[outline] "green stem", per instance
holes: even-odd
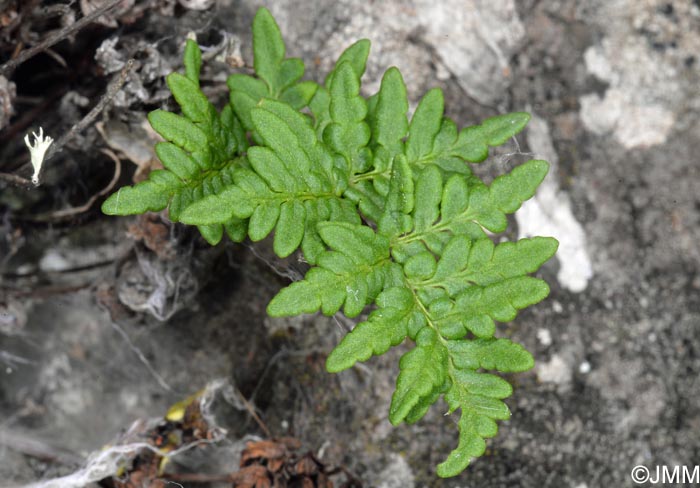
[[[454,373],[456,369],[449,351],[447,344],[448,344],[448,340],[441,335],[438,328],[434,323],[432,318],[429,312],[418,296],[415,287],[410,282],[406,281],[405,284],[410,290],[416,304],[426,318],[429,327],[434,330],[441,344],[447,349],[448,353],[447,355],[449,360],[448,365],[448,375],[454,384],[455,382]]]
[[[350,181],[350,185],[356,184],[362,181],[374,179],[379,176],[384,176],[388,177],[392,174],[390,170],[378,171],[377,170],[366,173],[364,173],[351,176]]]

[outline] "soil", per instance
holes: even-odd
[[[98,211],[106,190],[134,182],[157,165],[152,153],[154,138],[144,119],[155,108],[175,109],[162,77],[180,68],[183,40],[193,32],[206,53],[202,85],[218,106],[226,102],[225,75],[247,70],[252,58],[249,26],[260,2],[227,0],[123,0],[117,8],[0,76],[0,174],[14,175],[0,180],[0,486],[19,486],[76,473],[89,456],[133,431],[136,422],[162,418],[172,405],[204,388],[218,398],[207,417],[211,428],[226,435],[175,462],[172,472],[227,473],[236,472],[245,440],[292,437],[325,466],[341,466],[369,487],[600,487],[633,485],[629,472],[636,466],[695,466],[700,452],[700,166],[696,157],[700,139],[700,4],[686,0],[576,0],[314,1],[269,0],[266,4],[278,21],[290,53],[307,61],[307,76],[320,81],[342,49],[363,36],[373,41],[363,89],[373,94],[385,69],[396,64],[405,76],[412,105],[433,85],[444,89],[448,114],[462,127],[502,112],[525,110],[534,114],[529,129],[478,169],[489,179],[534,155],[552,161],[552,171],[536,198],[514,217],[508,236],[553,235],[562,242],[559,255],[539,273],[552,287],[550,298],[498,329],[534,352],[535,370],[510,377],[516,388],[508,403],[513,415],[488,444],[488,452],[457,478],[438,480],[434,468],[457,443],[455,420],[440,402],[417,425],[392,427],[387,418],[399,358],[407,344],[340,375],[325,373],[324,358],[353,323],[340,317],[307,316],[285,320],[266,318],[265,306],[278,289],[305,271],[298,259],[275,259],[269,242],[208,246],[193,230],[169,223],[165,215],[114,219]],[[0,62],[4,63],[90,12],[99,1],[64,2],[0,0]],[[131,57],[137,61],[124,85],[97,117],[70,137],[42,171],[40,187],[20,183],[33,175],[23,135],[39,129],[58,140],[95,107]],[[181,481],[182,486],[231,486],[225,483]]]

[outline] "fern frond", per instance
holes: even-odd
[[[360,86],[371,45],[362,39],[344,51],[322,85],[302,80],[304,65],[300,59],[288,58],[280,30],[267,9],[258,10],[253,25],[254,76],[235,74],[229,77],[230,103],[219,113],[200,90],[201,51],[189,40],[184,55],[185,73],[168,75],[167,82],[182,111],[182,116],[157,110],[148,119],[165,141],[155,147],[165,169],[152,172],[146,182],[120,189],[102,205],[106,214],[131,214],[168,209],[171,220],[196,225],[208,242],[217,243],[225,232],[233,239],[258,241],[274,233],[273,248],[278,257],[288,256],[300,247],[311,267],[303,279],[281,290],[266,307],[273,317],[319,312],[354,317],[375,304],[368,317],[347,334],[327,358],[327,370],[337,373],[411,339],[416,346],[403,355],[389,414],[392,424],[417,422],[443,394],[451,413],[460,410],[458,446],[438,468],[439,476],[454,476],[485,451],[485,439],[497,434],[497,422],[511,415],[504,401],[513,391],[508,381],[484,371],[519,372],[533,367],[533,357],[521,346],[507,339],[495,338],[496,322],[510,322],[521,310],[546,298],[550,288],[543,280],[529,276],[555,254],[557,241],[540,237],[496,244],[486,234],[505,231],[508,215],[533,195],[549,170],[546,161],[529,160],[486,186],[467,165],[485,160],[491,147],[502,144],[523,129],[530,115],[518,112],[494,117],[461,130],[445,115],[443,91],[434,88],[424,95],[409,122],[406,86],[397,68],[385,72],[378,92],[365,100]]]
[[[372,131],[374,144],[382,147],[388,154],[384,157],[390,158],[399,153],[403,153],[403,140],[408,130],[408,123],[406,115],[408,105],[406,88],[400,72],[397,68],[390,68],[383,76],[377,98],[376,106],[372,119],[373,124]]]
[[[421,286],[433,286],[445,289],[451,297],[473,285],[486,286],[500,281],[534,272],[545,262],[553,256],[557,248],[557,242],[554,238],[540,237],[520,240],[516,242],[506,242],[496,245],[488,238],[472,240],[463,235],[457,235],[448,241],[431,277],[421,282]]]
[[[441,291],[433,289],[422,290],[422,298],[429,302],[429,308],[434,325],[438,328],[442,336],[448,339],[462,338],[469,332],[480,338],[492,337],[495,332],[495,321],[506,323],[515,319],[518,311],[541,301],[549,295],[549,288],[543,280],[526,276],[520,276],[485,286],[473,285],[451,299],[446,298]]]
[[[460,432],[458,445],[443,463],[439,464],[437,470],[439,476],[444,477],[456,476],[468,466],[472,458],[481,456],[485,451],[485,438],[494,437],[498,431],[496,420],[506,420],[510,418],[510,412],[507,406],[502,400],[511,395],[512,389],[509,383],[497,376],[467,370],[453,369],[451,376],[451,385],[445,396],[451,414],[457,409],[461,409],[461,415],[458,426]]]
[[[462,234],[474,239],[487,236],[483,229],[497,233],[505,230],[507,223],[506,215],[515,212],[525,200],[531,198],[548,171],[548,163],[540,160],[531,160],[517,167],[509,173],[496,178],[490,186],[466,178],[459,174],[451,175],[444,184],[441,172],[436,166],[425,167],[415,186],[415,208],[413,212],[413,231],[394,237],[392,248],[393,257],[402,262],[410,256],[426,249],[441,255],[443,247],[452,236]]]
[[[508,408],[501,400],[511,395],[512,388],[506,381],[496,376],[477,372],[479,368],[497,370],[503,372],[520,372],[529,370],[535,364],[531,354],[519,345],[507,339],[478,339],[474,340],[452,340],[447,342],[452,366],[451,385],[445,396],[451,412],[461,408],[461,416],[458,425],[460,433],[458,446],[449,456],[447,460],[438,466],[438,474],[443,477],[455,476],[467,467],[471,459],[482,455],[485,449],[484,438],[496,436],[498,428],[495,421],[508,419],[510,415]]]
[[[370,46],[370,41],[363,39],[358,41],[346,49],[337,60],[333,70],[327,76],[323,85],[319,86],[313,97],[309,103],[309,107],[314,117],[315,121],[314,125],[317,131],[320,140],[327,125],[331,123],[330,104],[330,89],[336,72],[342,64],[349,63],[359,83],[365,71],[366,63],[369,54]]]
[[[356,317],[370,302],[371,304],[384,287],[393,265],[389,259],[389,244],[387,239],[374,233],[369,227],[356,224],[326,222],[318,224],[318,231],[323,241],[331,250],[322,252],[318,257],[318,266],[312,267],[307,273],[304,280],[293,283],[279,292],[272,300],[267,308],[268,314],[275,317],[296,315],[304,313],[313,313],[320,310],[327,315],[333,315],[343,307],[345,316]]]
[[[398,345],[410,334],[415,337],[415,331],[422,329],[426,325],[424,316],[416,306],[410,290],[401,286],[388,288],[377,297],[376,302],[378,309],[372,312],[366,321],[360,323],[348,334],[343,339],[327,358],[326,365],[329,372],[338,372],[352,367],[356,362],[366,361],[373,355],[381,355],[388,351],[390,347]]]
[[[393,425],[397,425],[406,419],[412,411],[425,397],[432,398],[435,391],[440,391],[447,381],[449,364],[448,350],[437,333],[433,329],[423,328],[416,338],[416,347],[402,356],[399,365],[400,371],[390,406],[389,419]]]
[[[310,81],[300,81],[304,74],[305,69],[303,61],[298,58],[286,58],[286,48],[279,27],[268,10],[261,7],[256,13],[253,23],[253,40],[254,66],[257,77],[243,74],[233,74],[227,79],[231,103],[237,116],[242,122],[246,130],[253,131],[254,125],[250,113],[263,98],[282,101],[297,110],[308,105],[317,90],[318,85]]]
[[[198,225],[209,225],[227,222],[233,218],[250,219],[248,234],[253,241],[261,240],[275,229],[274,250],[279,257],[287,256],[301,246],[307,260],[313,264],[324,247],[317,229],[317,223],[329,220],[359,224],[359,217],[353,204],[340,196],[346,181],[342,171],[336,169],[334,160],[323,145],[319,143],[308,119],[284,103],[264,99],[251,113],[255,129],[266,146],[254,146],[247,151],[250,168],[240,168],[233,173],[233,183],[221,191],[190,205],[182,214],[182,222]]]
[[[330,85],[330,102],[329,106],[330,122],[324,130],[323,139],[334,152],[343,156],[347,165],[347,174],[365,171],[369,166],[371,159],[371,151],[366,147],[370,139],[370,129],[364,120],[367,114],[367,108],[365,100],[360,96],[360,80],[350,61],[346,61],[340,64],[334,72]]]
[[[170,220],[180,221],[182,210],[194,202],[219,191],[232,182],[232,174],[235,168],[244,164],[239,154],[246,149],[245,135],[239,122],[228,105],[219,113],[199,89],[199,74],[201,66],[201,51],[194,41],[188,40],[184,58],[186,75],[171,73],[166,80],[183,113],[179,115],[161,110],[149,113],[149,123],[167,141],[156,144],[156,153],[166,169],[151,172],[147,180],[131,187],[124,187],[107,199],[102,206],[103,212],[110,215],[131,215],[168,208]],[[242,225],[241,221],[233,218],[212,226],[201,226],[199,230],[208,242],[214,244],[221,240],[224,230],[223,223],[229,228]]]
[[[444,106],[444,98],[441,89],[432,89],[426,93],[418,105],[410,123],[408,137],[406,141],[406,155],[411,165],[417,167],[434,164],[449,172],[471,174],[464,162],[476,163],[484,161],[488,156],[489,147],[499,146],[521,131],[530,119],[529,114],[518,112],[496,116],[484,120],[481,124],[464,128],[458,133],[454,122],[447,118],[443,118]]]
[[[393,167],[399,155],[404,155],[415,180],[423,180],[423,170],[439,168],[443,176],[462,175],[464,184],[473,186],[476,194],[473,205],[484,207],[479,225],[495,232],[501,232],[505,226],[504,209],[498,206],[501,202],[490,201],[488,192],[479,199],[478,195],[488,188],[477,178],[473,177],[470,169],[465,163],[482,162],[488,155],[488,148],[503,143],[523,129],[530,117],[525,113],[513,113],[486,119],[482,124],[464,128],[460,133],[452,120],[443,117],[444,99],[441,89],[431,89],[421,100],[409,124],[405,115],[408,107],[405,87],[399,71],[393,68],[385,73],[379,92],[368,100],[366,121],[371,130],[370,148],[373,152],[372,164],[363,171],[355,171],[345,196],[356,203],[365,216],[376,222],[382,213],[381,202],[389,191],[391,175],[395,173]],[[516,181],[512,186],[523,190]]]
[[[447,344],[453,363],[456,368],[468,370],[486,369],[499,371],[505,373],[523,372],[531,369],[534,365],[534,360],[531,354],[520,345],[505,338],[490,338],[491,339],[457,340],[450,340]]]
[[[482,226],[498,231],[498,218],[517,209],[523,200],[533,193],[547,170],[546,162],[531,161],[496,179],[490,188],[456,173],[443,186],[442,171],[435,165],[425,167],[414,185],[413,172],[406,156],[400,153],[394,158],[392,175],[377,229],[379,234],[389,239],[392,257],[401,264],[402,277],[392,280],[389,303],[382,294],[379,308],[347,335],[330,355],[327,362],[329,370],[338,371],[382,353],[409,337],[416,341],[417,347],[403,356],[390,411],[391,423],[418,421],[442,393],[453,411],[461,408],[459,446],[439,468],[440,475],[451,476],[465,468],[471,458],[482,454],[485,447],[484,439],[497,433],[495,420],[509,418],[508,408],[501,400],[511,394],[511,386],[499,377],[476,372],[479,367],[492,367],[504,371],[522,370],[532,365],[531,356],[518,345],[494,339],[495,323],[512,321],[519,310],[539,302],[549,294],[549,288],[544,281],[528,276],[554,255],[558,243],[552,238],[534,238],[496,245],[480,230]],[[409,152],[421,154],[423,142],[414,142]],[[471,333],[476,340],[465,339]],[[483,354],[493,352],[492,359]]]

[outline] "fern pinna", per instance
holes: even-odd
[[[106,200],[102,211],[113,216],[167,210],[172,221],[196,225],[208,243],[217,244],[225,232],[233,241],[258,241],[274,233],[274,251],[282,258],[300,249],[310,266],[305,278],[281,290],[268,306],[268,313],[276,317],[318,312],[331,316],[341,310],[349,317],[360,316],[370,305],[375,307],[328,355],[327,370],[336,373],[411,339],[416,345],[402,356],[389,414],[392,424],[417,422],[443,394],[451,412],[460,410],[458,447],[436,468],[439,477],[455,476],[485,451],[485,439],[497,433],[496,420],[508,420],[510,412],[503,400],[513,392],[507,380],[484,371],[521,372],[533,367],[533,357],[518,344],[495,336],[495,322],[511,322],[519,310],[543,300],[550,292],[545,281],[529,276],[554,254],[558,244],[553,238],[539,237],[495,245],[487,233],[504,232],[508,215],[533,195],[549,168],[546,162],[532,159],[487,185],[472,173],[467,163],[480,163],[488,157],[489,147],[501,145],[525,127],[530,115],[517,113],[493,117],[478,125],[458,130],[454,122],[443,115],[443,92],[433,88],[423,97],[409,121],[406,88],[397,68],[387,70],[377,93],[365,99],[360,89],[370,44],[364,39],[344,51],[323,84],[302,80],[305,66],[300,59],[286,58],[281,32],[267,9],[259,9],[253,24],[255,77],[238,73],[229,77],[230,101],[219,113],[198,87],[202,55],[195,41],[187,41],[184,58],[185,74],[173,73],[166,79],[183,115],[157,110],[148,117],[154,129],[166,140],[155,147],[165,169],[151,172],[147,181],[121,189]]]

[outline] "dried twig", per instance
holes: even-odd
[[[5,446],[29,456],[46,461],[57,463],[70,466],[78,465],[83,462],[83,458],[77,454],[63,448],[54,447],[43,441],[32,437],[27,433],[4,428],[0,430],[0,445]]]
[[[43,298],[70,293],[74,293],[83,290],[92,286],[91,282],[75,285],[59,285],[47,286],[39,288],[34,287],[27,290],[19,290],[13,289],[8,292],[11,295],[18,298],[24,297]],[[0,285],[0,290],[6,289],[5,287]]]
[[[136,346],[127,333],[119,324],[114,321],[110,321],[110,324],[121,337],[130,349],[138,358],[161,387],[168,392],[173,392],[175,391],[166,381],[154,368],[143,352]]]
[[[68,67],[67,63],[63,58],[62,56],[52,49],[48,48],[50,49],[46,49],[46,54],[53,58],[56,62],[64,68]]]
[[[27,365],[36,364],[36,362],[21,356],[19,356],[8,351],[0,350],[0,361],[10,368],[17,367],[20,365]]]
[[[118,75],[113,78],[110,82],[105,93],[96,105],[77,123],[67,132],[56,141],[49,149],[45,158],[45,162],[62,150],[64,145],[78,133],[80,132],[93,122],[96,117],[104,110],[124,85],[135,64],[135,59],[129,59]]]
[[[87,202],[82,205],[31,216],[25,219],[30,221],[41,222],[56,221],[71,217],[89,210],[98,198],[110,192],[114,187],[118,181],[121,175],[121,162],[114,152],[108,149],[101,149],[102,152],[113,160],[115,165],[114,174],[110,182],[100,191],[89,198]]]
[[[232,483],[235,474],[211,474],[189,473],[169,473],[163,475],[163,480],[170,482],[197,483]]]
[[[77,123],[54,143],[49,148],[44,158],[44,163],[61,151],[67,142],[93,122],[96,117],[104,110],[124,85],[135,64],[135,59],[129,59],[118,75],[115,76],[110,82],[105,93],[94,107]],[[33,186],[31,181],[21,177],[11,174],[0,172],[0,179],[19,186]],[[102,191],[98,196],[102,195],[111,190],[111,187]],[[93,204],[95,200],[90,200],[89,205]],[[122,166],[117,162],[120,171]],[[119,175],[114,176],[118,179]]]
[[[13,174],[5,173],[0,172],[0,179],[15,185],[19,186],[34,187],[33,183],[29,180]]]
[[[61,29],[33,47],[21,52],[17,57],[7,62],[0,67],[0,74],[5,74],[10,72],[16,68],[16,67],[37,54],[44,51],[65,38],[89,24],[93,22],[118,4],[122,0],[112,0],[110,2],[80,19],[74,23]]]
[[[270,431],[266,425],[258,415],[256,411],[254,406],[250,403],[240,391],[236,386],[236,388],[243,403],[243,404],[248,412],[268,438],[272,438],[273,437]]]
[[[85,272],[113,265],[116,260],[121,258],[116,257],[76,266],[62,269],[50,270],[43,270],[33,268],[27,271],[19,273],[18,272],[8,273],[0,273],[0,278],[8,280],[19,280],[25,278],[30,278],[41,274],[54,275],[59,275]]]

